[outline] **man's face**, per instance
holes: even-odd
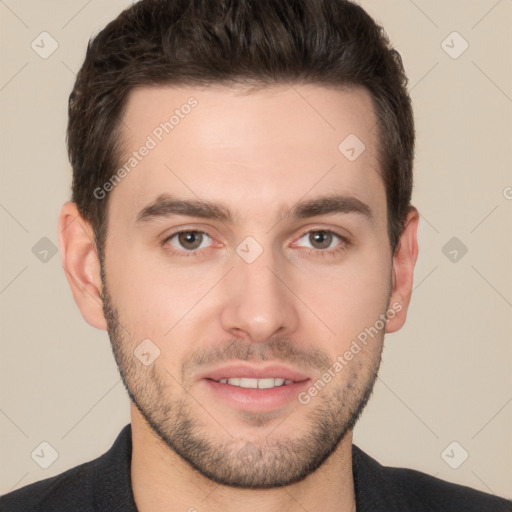
[[[125,127],[123,164],[138,150],[137,162],[110,193],[103,298],[113,349],[126,387],[142,415],[164,442],[201,473],[222,484],[243,487],[267,487],[299,481],[320,466],[352,427],[370,394],[379,365],[383,338],[382,317],[390,307],[392,257],[387,233],[385,189],[379,171],[376,121],[369,94],[362,90],[335,91],[318,86],[283,86],[243,95],[226,88],[165,87],[141,88],[132,92],[123,119]],[[376,328],[349,361],[344,356],[360,333]],[[162,126],[177,108],[179,120],[167,134]],[[330,370],[331,378],[317,386],[317,393],[308,390]],[[162,206],[164,196],[175,202]]]

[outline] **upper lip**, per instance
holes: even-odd
[[[297,382],[303,381],[309,379],[309,376],[299,371],[281,364],[268,364],[264,366],[257,366],[239,363],[227,365],[206,371],[199,375],[199,379],[211,379],[217,381],[227,378],[234,378],[238,377],[259,379],[270,378],[281,378]]]

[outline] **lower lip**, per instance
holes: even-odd
[[[222,383],[209,379],[203,379],[203,381],[214,395],[226,401],[231,405],[243,411],[252,412],[271,411],[279,408],[293,401],[298,401],[298,396],[300,392],[307,388],[310,379],[268,389],[263,389],[245,388]]]

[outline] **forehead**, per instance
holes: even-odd
[[[247,93],[241,89],[218,86],[204,88],[164,86],[138,88],[130,94],[123,117],[123,152],[118,166],[126,170],[111,194],[111,202],[133,220],[140,209],[163,193],[190,198],[225,202],[241,213],[259,204],[261,209],[274,204],[277,211],[296,202],[300,197],[334,193],[351,194],[363,200],[385,207],[385,194],[377,157],[378,138],[375,114],[369,93],[361,88],[337,89],[313,85],[279,85]]]

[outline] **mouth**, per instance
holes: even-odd
[[[297,401],[298,394],[306,388],[311,380],[309,376],[299,371],[280,365],[273,365],[262,367],[243,365],[232,365],[213,370],[201,375],[199,381],[211,397],[213,405],[220,399],[224,405],[246,412],[262,412],[275,410]]]
[[[292,380],[278,377],[276,378],[271,377],[269,378],[263,378],[259,379],[255,378],[233,377],[231,378],[223,378],[216,382],[223,384],[227,384],[248,389],[271,389],[275,387],[278,387],[291,384],[295,381]]]

